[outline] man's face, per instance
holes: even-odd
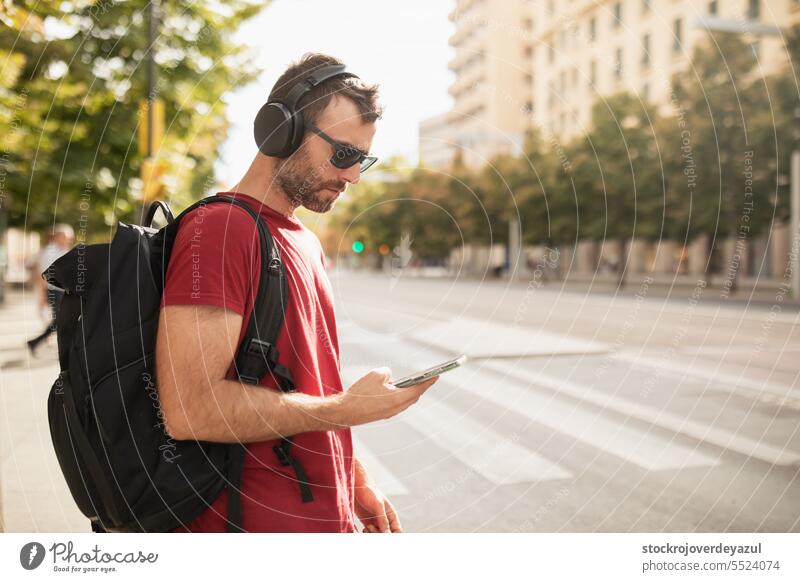
[[[59,247],[64,248],[71,246],[71,238],[65,233],[60,231],[55,233],[53,240],[55,244]]]
[[[346,169],[338,169],[330,161],[334,153],[334,147],[312,132],[307,132],[303,142],[298,150],[287,159],[279,161],[276,168],[276,183],[285,192],[294,207],[302,206],[314,212],[323,213],[329,211],[349,183],[358,183],[360,176],[360,165],[356,164]],[[334,96],[314,124],[335,141],[355,147],[365,153],[369,152],[376,129],[374,123],[365,123],[362,119],[356,104],[346,98]]]

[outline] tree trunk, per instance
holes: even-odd
[[[627,270],[627,260],[628,258],[626,250],[627,239],[624,237],[620,237],[617,242],[618,248],[618,254],[619,258],[617,266],[618,282],[617,284],[619,290],[625,287],[625,274]]]

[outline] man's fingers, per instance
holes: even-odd
[[[384,504],[386,515],[388,519],[390,529],[392,533],[401,533],[402,529],[398,518],[395,510],[392,504],[388,500],[384,500]]]
[[[440,376],[436,376],[426,381],[416,385],[414,385],[402,390],[409,390],[417,393],[418,397],[420,396],[438,380]]]
[[[389,522],[386,514],[384,509],[382,508],[376,516],[376,525],[378,529],[381,533],[389,533]]]

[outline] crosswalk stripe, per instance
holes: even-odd
[[[538,383],[539,377],[532,375],[528,383],[517,376],[505,376],[506,370],[496,370],[501,376],[467,368],[453,373],[446,378],[447,382],[456,384],[465,390],[500,406],[526,416],[533,421],[614,455],[647,470],[658,470],[717,465],[718,459],[669,440],[605,418],[599,413],[591,413],[554,398],[543,396],[529,389],[530,384]],[[483,364],[494,369],[496,364]],[[564,383],[558,380],[559,391]]]
[[[450,454],[495,485],[569,478],[571,474],[543,457],[516,443],[515,436],[506,437],[454,410],[450,406],[428,397],[409,409],[402,415],[401,420],[416,429]]]
[[[517,371],[509,372],[508,368],[495,363],[483,363],[484,367],[504,375],[508,374],[507,378],[529,385],[534,384],[639,420],[745,455],[778,465],[796,465],[800,463],[800,454],[747,437],[738,435],[727,430],[714,427],[704,422],[694,421],[689,418],[598,392],[587,386],[565,381],[559,378],[546,374],[530,372],[521,373]],[[691,449],[682,448],[693,453],[693,459],[699,454]],[[546,419],[537,418],[538,422],[546,423]],[[552,427],[564,431],[560,426]],[[495,376],[494,383],[498,381]]]
[[[637,367],[656,370],[661,374],[679,378],[687,377],[703,381],[728,392],[746,392],[750,397],[762,398],[767,395],[772,396],[781,400],[796,401],[800,399],[800,390],[795,389],[791,386],[745,378],[740,375],[728,373],[704,363],[694,362],[689,363],[681,357],[681,361],[672,362],[666,358],[660,358],[642,355],[637,353],[621,352],[614,354],[615,359],[627,362]]]
[[[370,477],[385,496],[393,496],[406,495],[411,494],[409,490],[377,456],[371,452],[362,439],[353,434],[353,448],[355,456],[366,468]]]

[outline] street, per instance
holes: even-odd
[[[359,454],[396,505],[408,531],[677,532],[800,531],[800,389],[797,360],[800,349],[796,307],[768,308],[704,301],[702,288],[682,299],[655,298],[644,283],[632,296],[587,295],[518,282],[427,279],[331,271],[336,293],[345,385],[373,366],[388,365],[395,379],[464,352],[472,357],[467,366],[444,375],[410,411],[388,421],[354,429]]]
[[[797,360],[800,349],[797,308],[785,304],[778,308],[703,300],[704,291],[668,301],[643,285],[625,296],[571,292],[519,282],[411,278],[402,274],[374,274],[332,269],[345,386],[373,367],[390,365],[395,379],[466,352],[471,358],[463,368],[444,375],[415,406],[393,419],[354,429],[356,451],[381,489],[394,503],[407,532],[649,532],[799,532],[800,526],[800,389]],[[88,524],[73,505],[52,451],[46,417],[46,395],[57,372],[54,346],[44,346],[34,359],[24,350],[24,340],[41,328],[30,294],[14,293],[0,312],[0,389],[2,393],[2,525],[5,531],[88,531]]]

